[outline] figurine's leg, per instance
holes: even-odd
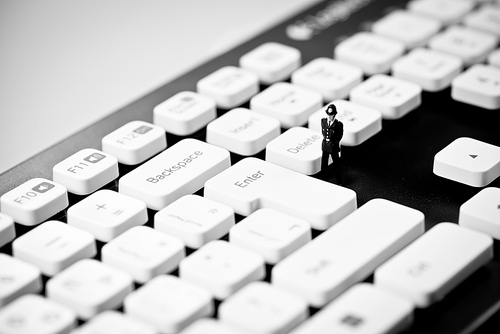
[[[329,153],[324,151],[322,152],[321,165],[320,178],[323,180],[328,181],[329,177],[328,176],[328,165]]]
[[[332,156],[332,160],[334,160],[334,166],[336,182],[338,185],[342,185],[342,179],[341,164],[341,160],[338,154],[339,153],[333,153]]]

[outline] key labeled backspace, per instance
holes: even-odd
[[[377,267],[410,243],[424,232],[424,215],[419,211],[384,199],[375,199],[368,202],[353,213],[307,244],[283,260],[273,268],[271,281],[275,285],[299,295],[306,299],[312,306],[321,307],[350,287],[369,276]]]
[[[330,227],[356,209],[356,193],[352,190],[319,180],[255,158],[245,158],[205,183],[204,196],[232,207],[236,213],[247,216],[258,209],[263,208],[269,208],[285,212],[308,221],[314,229],[324,230]]]
[[[124,176],[119,181],[119,192],[144,201],[148,207],[154,210],[159,210],[183,196],[195,192],[201,188],[206,181],[230,166],[230,156],[227,150],[203,142],[195,139],[184,139]]]
[[[375,271],[374,280],[376,286],[398,294],[412,300],[419,308],[424,308],[441,299],[454,288],[476,270],[493,258],[493,239],[486,234],[462,227],[452,223],[441,223],[436,225],[413,243],[388,261]]]

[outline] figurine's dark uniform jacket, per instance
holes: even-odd
[[[322,145],[322,151],[321,170],[324,178],[328,167],[328,158],[329,154],[332,157],[336,180],[339,185],[342,181],[340,165],[340,159],[339,155],[340,151],[340,141],[343,136],[343,123],[335,119],[329,126],[328,118],[321,118],[321,125],[323,138]]]

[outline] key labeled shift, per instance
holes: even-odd
[[[424,232],[424,215],[419,211],[384,199],[373,199],[337,224],[280,262],[273,268],[271,281],[275,285],[305,298],[312,306],[321,307],[336,297],[352,285],[361,281],[371,274],[377,267],[410,243]]]

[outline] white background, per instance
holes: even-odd
[[[42,0],[0,0],[0,173],[147,93],[207,59],[250,37],[317,0],[79,0]]]

